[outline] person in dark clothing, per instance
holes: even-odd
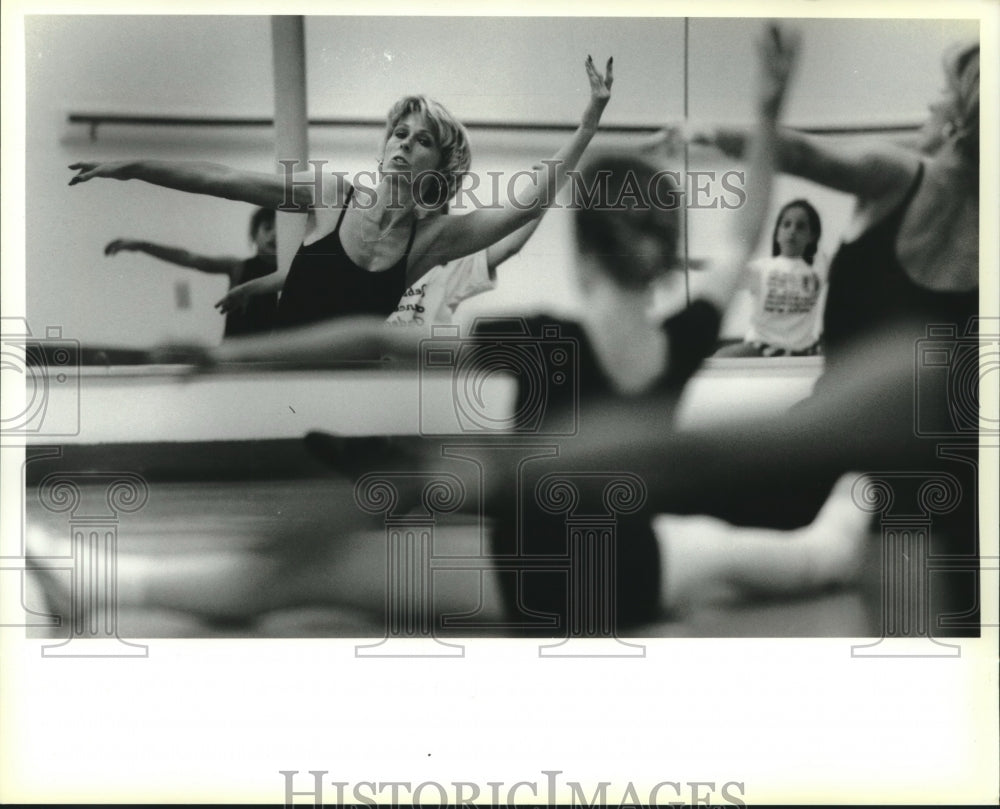
[[[140,252],[173,264],[211,274],[225,274],[229,279],[229,289],[276,272],[276,245],[275,210],[259,207],[250,219],[250,238],[256,248],[255,254],[247,259],[225,256],[207,256],[179,248],[142,240],[114,239],[104,249],[105,255],[114,256],[121,252]],[[251,296],[227,311],[224,338],[269,332],[274,328],[279,296],[275,291]]]
[[[585,65],[591,94],[579,125],[566,144],[534,173],[535,181],[512,198],[462,216],[441,215],[470,165],[471,155],[466,129],[440,104],[423,96],[404,97],[390,109],[377,172],[359,172],[350,183],[339,173],[319,170],[284,176],[235,170],[214,164],[147,160],[75,163],[69,167],[77,172],[69,183],[74,186],[98,178],[135,179],[187,192],[205,194],[308,215],[306,234],[285,277],[276,273],[234,288],[220,303],[224,312],[246,296],[285,289],[279,302],[278,323],[284,328],[298,327],[332,318],[349,315],[389,316],[406,290],[434,267],[486,248],[531,221],[554,203],[556,194],[592,139],[611,95],[612,60],[602,75],[588,56]]]

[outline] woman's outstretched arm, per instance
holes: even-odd
[[[78,173],[70,180],[69,185],[76,185],[98,178],[121,180],[138,180],[171,189],[250,203],[257,206],[306,213],[314,206],[339,204],[337,200],[321,199],[317,183],[294,179],[294,174],[279,175],[233,169],[224,165],[204,162],[141,160],[98,162],[77,162],[68,167]]]
[[[557,192],[563,186],[595,134],[605,107],[610,99],[613,80],[613,59],[608,60],[604,76],[595,67],[592,58],[588,56],[585,65],[590,86],[590,96],[580,124],[569,140],[554,156],[528,172],[534,180],[514,198],[502,201],[501,208],[479,209],[462,216],[439,217],[425,232],[414,251],[422,254],[413,270],[419,275],[437,265],[485,249],[535,218],[554,203]]]

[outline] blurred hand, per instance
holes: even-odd
[[[224,297],[214,304],[215,308],[219,309],[220,314],[226,314],[232,311],[243,309],[246,307],[248,301],[252,294],[252,290],[246,288],[247,284],[241,284],[230,289]]]
[[[135,240],[117,239],[109,243],[104,249],[104,254],[108,256],[112,256],[123,250],[128,251],[133,251],[138,249],[138,244]]]
[[[775,23],[769,23],[758,43],[758,79],[760,100],[764,105],[777,111],[782,104],[797,61],[802,37],[798,31]]]
[[[106,178],[122,180],[127,179],[126,168],[128,164],[124,161],[115,161],[102,163],[92,162],[77,162],[68,167],[78,173],[68,182],[70,186],[84,182],[94,178]]]

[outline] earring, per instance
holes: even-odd
[[[957,133],[958,129],[957,125],[952,121],[946,121],[942,128],[942,135],[946,140],[952,138]]]

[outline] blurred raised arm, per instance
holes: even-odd
[[[767,27],[758,45],[758,56],[756,100],[757,120],[756,129],[750,142],[746,174],[745,202],[736,212],[734,225],[727,238],[727,245],[713,263],[700,294],[724,311],[743,280],[748,261],[758,242],[768,212],[776,161],[777,123],[798,55],[800,38],[797,33],[772,24]]]

